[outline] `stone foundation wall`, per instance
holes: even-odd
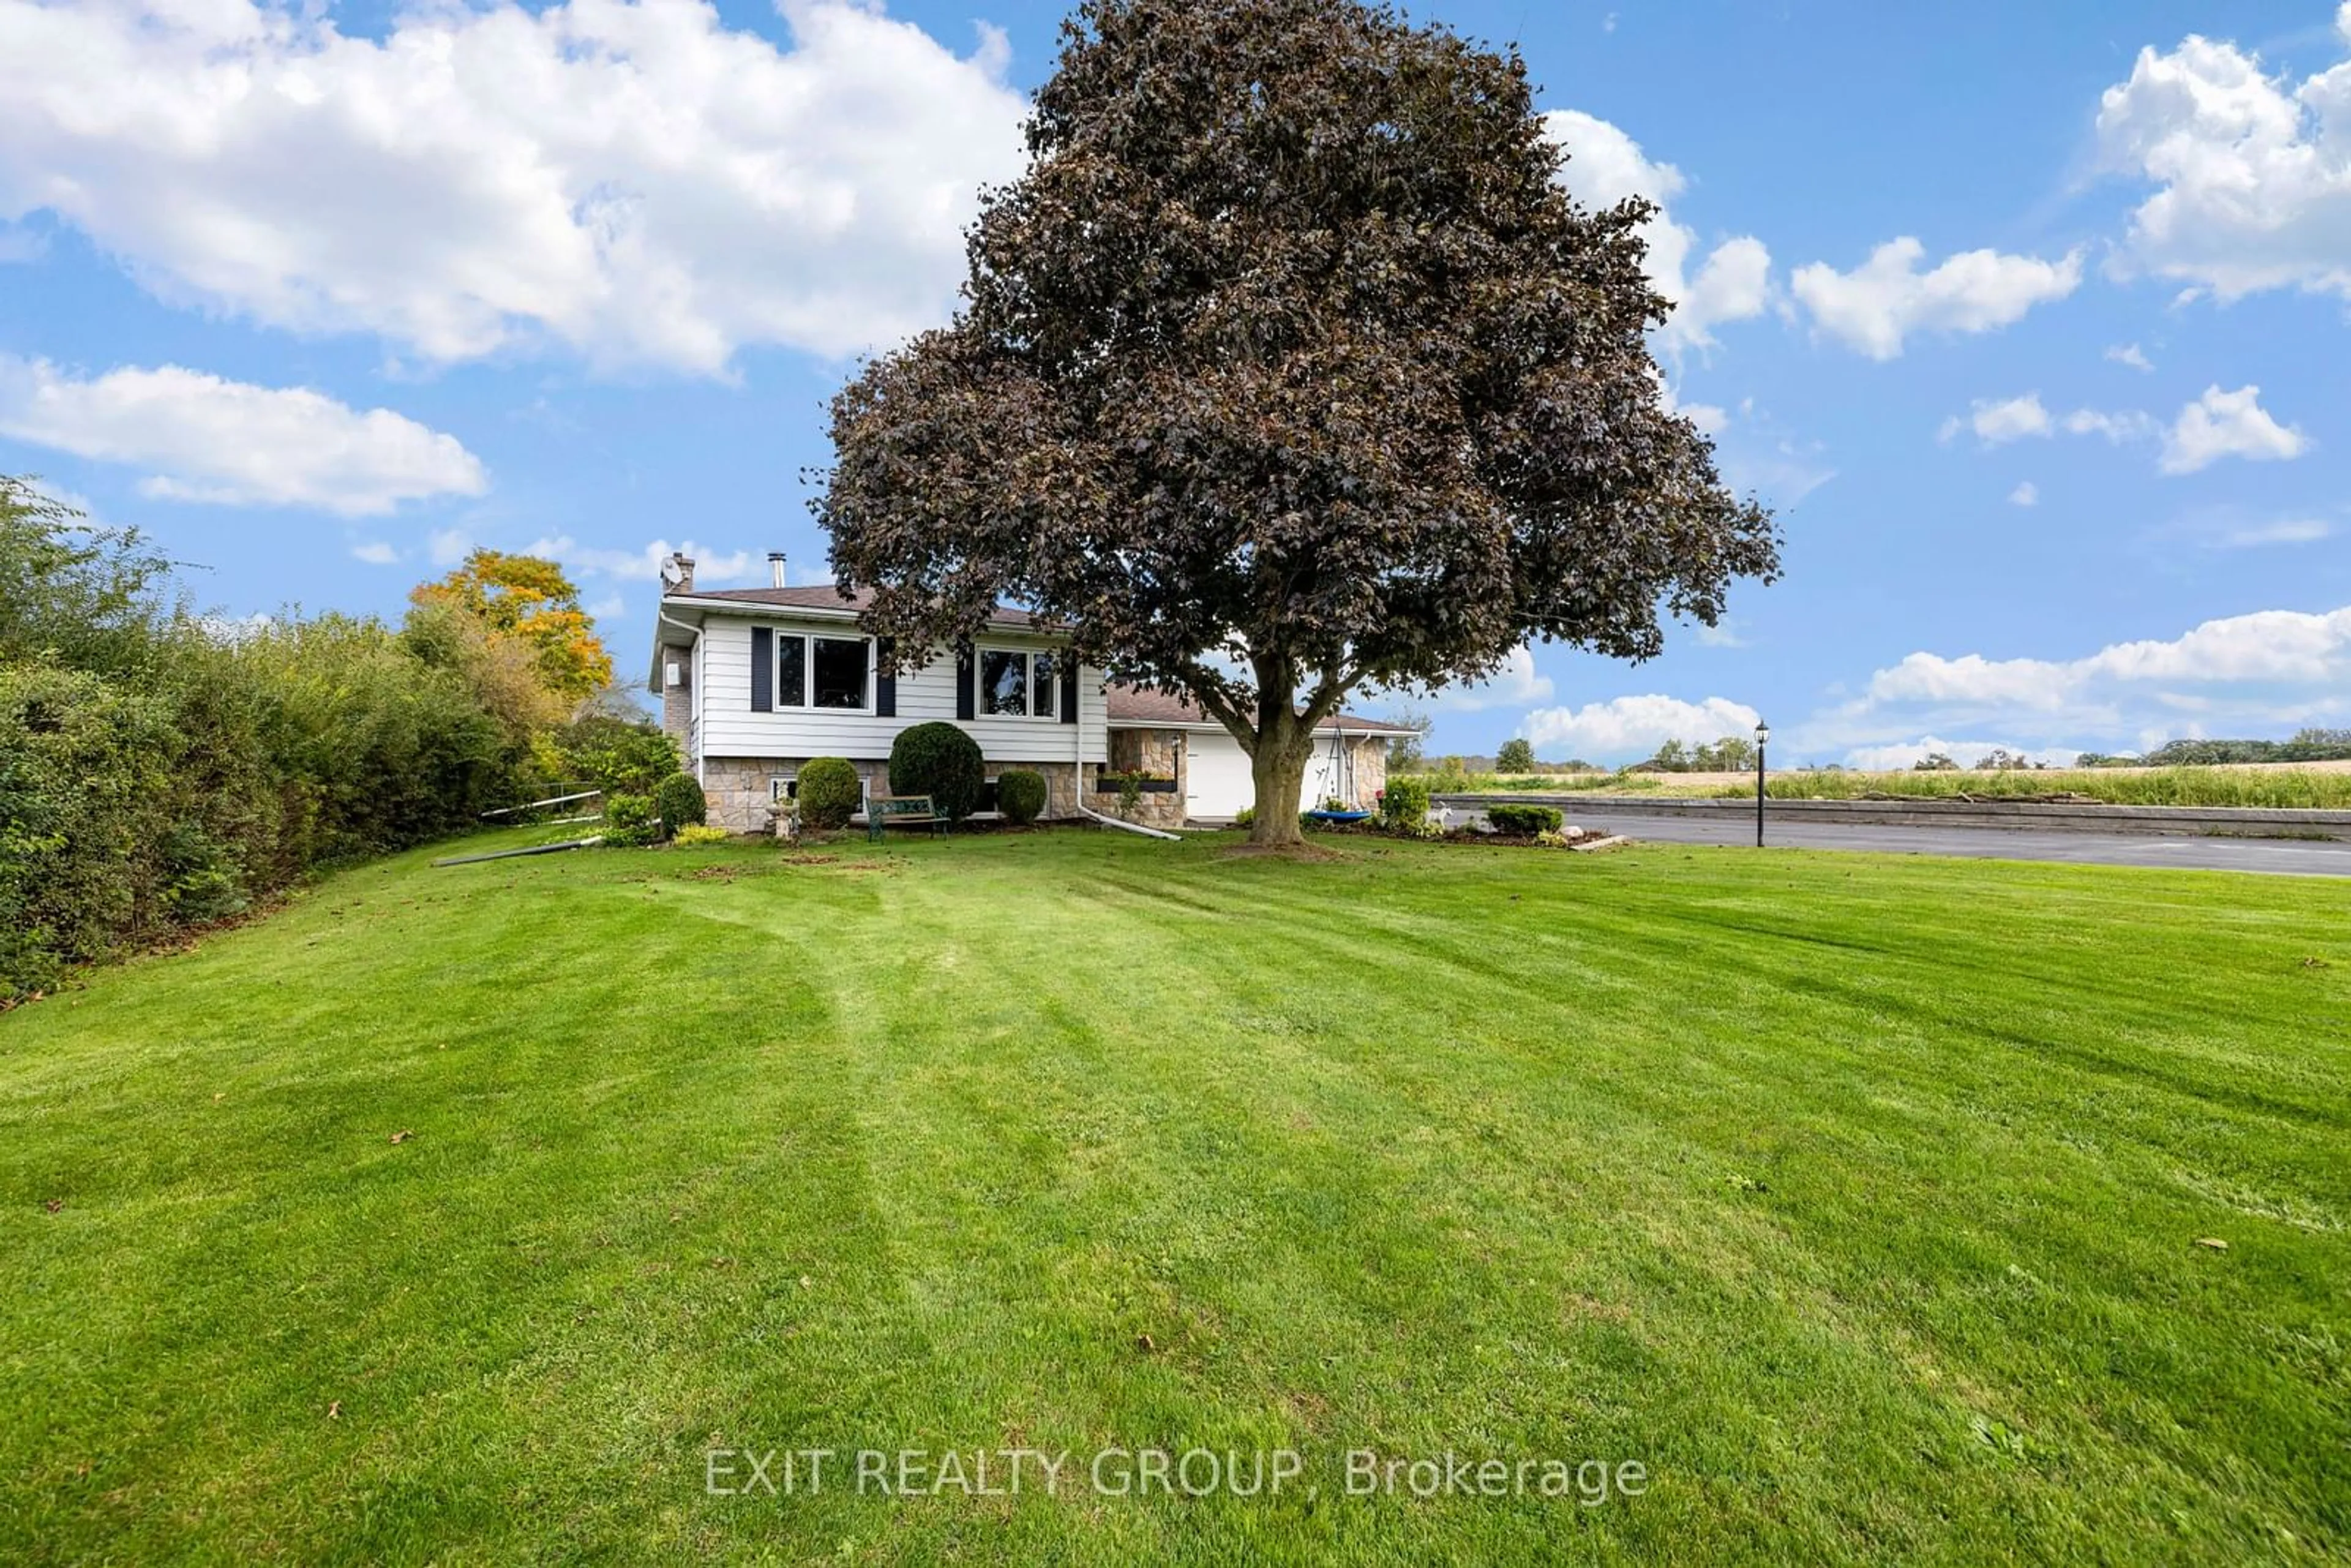
[[[1117,767],[1098,769],[1089,767],[1089,784],[1099,781],[1107,787],[1091,790],[1085,803],[1101,815],[1149,826],[1171,829],[1182,826],[1186,819],[1181,778],[1173,790],[1153,790],[1141,793],[1132,812],[1122,810],[1115,775],[1127,770]]]
[[[1111,781],[1109,789],[1090,794],[1086,802],[1097,812],[1149,826],[1173,829],[1185,822],[1185,784],[1178,742],[1181,732],[1170,729],[1118,728],[1109,734],[1111,762],[1106,768],[1090,769],[1090,775]],[[1174,789],[1143,792],[1132,812],[1122,812],[1113,776],[1129,771],[1174,777]]]
[[[705,763],[705,787],[710,822],[736,832],[764,833],[769,831],[770,780],[778,776],[795,775],[809,758],[713,758]],[[1046,820],[1077,819],[1079,767],[1072,762],[1014,763],[987,768],[991,779],[1005,771],[1026,769],[1040,774],[1047,781]],[[888,792],[886,759],[852,759],[852,764],[867,782],[868,794]]]
[[[1355,793],[1354,804],[1359,810],[1374,810],[1377,809],[1379,792],[1384,789],[1387,768],[1387,743],[1383,739],[1364,736],[1346,742],[1351,758]]]

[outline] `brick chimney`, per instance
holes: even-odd
[[[692,594],[694,588],[695,560],[680,552],[674,552],[664,563],[662,574],[664,596],[678,594]]]
[[[781,589],[787,586],[787,559],[785,552],[777,550],[768,552],[767,559],[769,565],[771,577],[771,588]]]

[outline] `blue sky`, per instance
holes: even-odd
[[[1619,760],[1769,719],[1788,760],[1902,763],[1924,749],[2129,750],[2171,735],[2273,735],[2351,717],[2351,5],[1488,5],[1429,11],[1471,35],[1520,43],[1583,196],[1660,198],[1652,271],[1685,308],[1656,341],[1677,399],[1717,433],[1728,474],[1779,508],[1789,538],[1783,582],[1738,590],[1721,632],[1684,629],[1638,668],[1540,645],[1489,686],[1437,699],[1437,748],[1477,752],[1524,733],[1544,756]],[[288,605],[398,612],[409,587],[469,544],[553,549],[571,565],[627,669],[649,633],[654,558],[687,543],[713,578],[763,580],[766,550],[787,549],[798,581],[823,566],[799,472],[824,460],[821,406],[862,347],[884,345],[950,309],[974,188],[1018,172],[1020,99],[1050,67],[1058,8],[1011,4],[620,5],[272,10],[233,0],[0,0],[0,472],[32,472],[105,521],[138,525],[190,564],[205,602],[239,615]]]

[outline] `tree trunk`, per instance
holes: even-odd
[[[1300,820],[1303,778],[1311,754],[1312,734],[1291,715],[1273,715],[1260,720],[1252,763],[1254,799],[1250,843],[1261,846],[1284,846],[1302,844]]]

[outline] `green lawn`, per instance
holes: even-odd
[[[272,917],[0,1019],[0,1561],[675,1561],[692,1555],[887,1562],[2318,1560],[2351,1551],[2351,885],[2329,882],[1656,846],[1608,856],[1343,841],[1340,860],[1295,864],[1092,831],[844,846],[792,862],[768,848],[586,853],[434,871],[417,855],[341,875]],[[710,1496],[710,1448],[1071,1449],[1060,1488],[1012,1496],[861,1496],[839,1469],[816,1496]],[[1344,1455],[1439,1456],[1640,1463],[1650,1484],[1633,1498],[1346,1497]],[[1305,1472],[1275,1497],[1103,1497],[1082,1476],[1097,1449],[1298,1449]]]

